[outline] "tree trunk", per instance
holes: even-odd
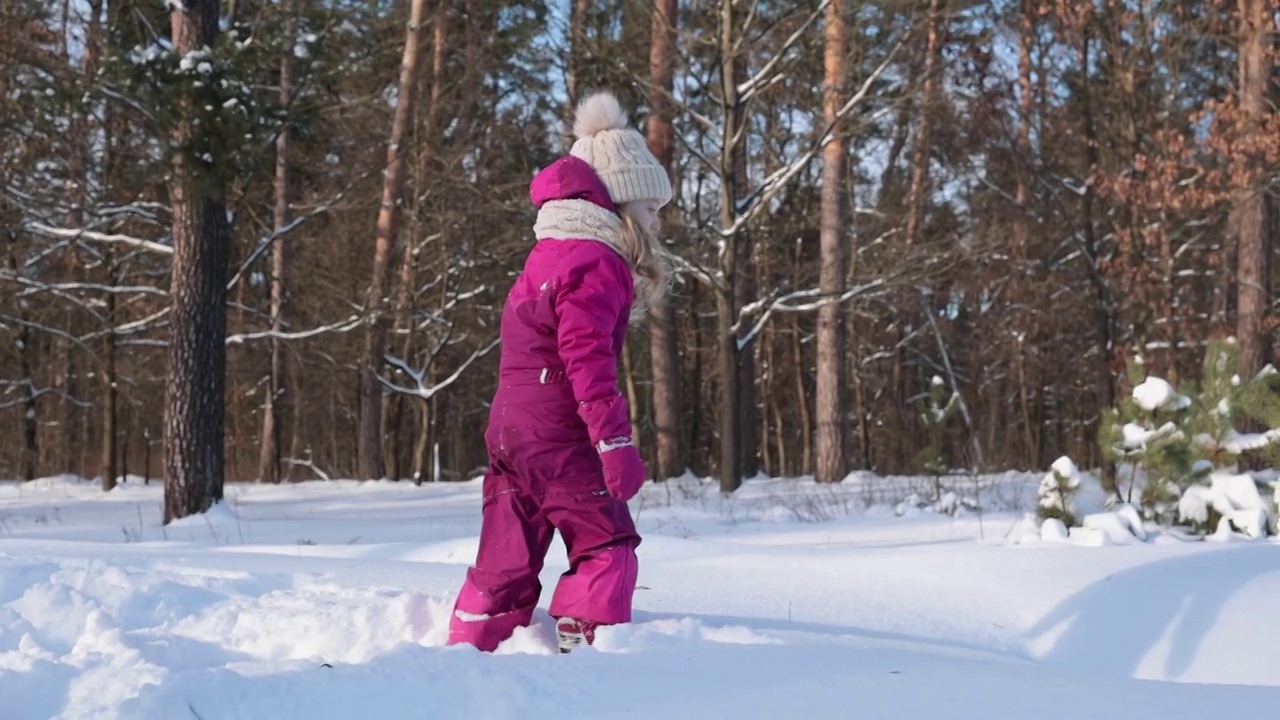
[[[117,394],[115,336],[113,332],[106,332],[103,342],[102,377],[102,424],[101,471],[102,489],[107,492],[115,488],[118,475],[117,458]],[[104,316],[108,324],[115,324],[116,293],[107,292],[105,300],[105,309]],[[105,254],[103,264],[108,276],[108,286],[115,286],[116,270],[114,262],[114,254],[108,250]]]
[[[187,143],[204,144],[188,119],[181,119],[173,129],[173,142],[181,148],[174,154],[174,171],[171,186],[173,252],[170,295],[171,307],[165,395],[165,523],[208,510],[223,495],[226,338],[226,281],[230,240],[218,157],[209,163],[184,147]],[[214,47],[218,30],[218,0],[188,0],[185,6],[170,7],[173,47],[181,55],[202,47]],[[192,112],[203,100],[197,96],[181,100],[183,111]]]
[[[904,242],[910,247],[918,243],[930,192],[929,173],[932,146],[932,108],[938,83],[938,62],[942,46],[943,30],[942,23],[941,0],[930,0],[928,16],[927,44],[924,62],[919,120],[912,156],[912,170],[910,183]]]
[[[641,435],[639,416],[641,409],[639,401],[639,395],[635,379],[634,364],[631,354],[631,342],[629,338],[623,347],[623,383],[627,394],[630,431],[633,439],[638,445]]]
[[[279,483],[281,479],[280,426],[283,413],[281,400],[285,393],[286,383],[286,363],[284,342],[274,334],[270,341],[270,376],[263,413],[258,477],[261,482]],[[289,148],[291,139],[290,128],[287,121],[276,140],[274,191],[273,226],[277,233],[287,224],[289,212]],[[283,305],[285,292],[286,246],[282,238],[276,237],[272,243],[270,298],[270,319],[272,333],[280,333],[283,329]],[[282,8],[285,18],[286,51],[281,55],[279,101],[281,108],[287,111],[292,99],[293,70],[292,51],[295,23],[292,0],[284,0]]]
[[[801,339],[801,329],[798,317],[793,323],[790,333],[792,348],[795,387],[798,401],[797,413],[800,424],[801,446],[801,463],[798,474],[809,474],[815,472],[813,454],[815,444],[813,424],[810,413],[808,396],[804,379],[805,368],[804,357]],[[842,346],[839,350],[843,357],[846,348]]]
[[[1031,161],[1032,53],[1036,26],[1037,0],[1023,0],[1019,15],[1019,48],[1018,63],[1019,119],[1017,139],[1018,151],[1024,163]],[[1012,255],[1019,265],[1016,269],[1020,277],[1024,269],[1021,264],[1026,260],[1029,231],[1027,220],[1027,204],[1029,196],[1025,173],[1019,171],[1015,190],[1016,216],[1014,227]]]
[[[733,493],[741,484],[742,479],[739,448],[740,432],[743,421],[739,414],[738,357],[737,337],[732,327],[736,313],[731,294],[720,291],[716,292],[718,327],[718,372],[720,376],[719,431],[719,462],[718,471],[721,493]]]
[[[1249,185],[1240,191],[1235,211],[1238,236],[1237,259],[1237,333],[1239,344],[1239,374],[1246,379],[1253,377],[1270,359],[1269,344],[1265,324],[1270,292],[1269,266],[1272,242],[1267,195],[1260,182],[1252,179]],[[1272,63],[1269,53],[1274,16],[1267,0],[1239,0],[1240,40],[1239,65],[1239,89],[1241,105],[1241,135],[1261,132],[1262,123],[1268,111],[1268,100]]]
[[[942,47],[942,0],[930,0],[927,18],[926,47],[923,63],[918,121],[911,151],[910,176],[907,197],[903,244],[912,249],[919,243],[931,192],[930,169],[932,150],[933,115],[931,111],[939,83],[938,61]],[[895,343],[891,375],[895,412],[891,427],[897,429],[893,434],[893,453],[884,469],[890,472],[904,472],[911,468],[914,451],[912,438],[917,429],[913,414],[905,409],[909,407],[908,399],[915,391],[912,369],[908,367],[906,346],[907,328],[913,324],[910,314],[916,300],[907,289],[898,293]]]
[[[688,428],[688,448],[707,448],[708,455],[712,452],[709,438],[703,443],[707,423],[704,417],[704,363],[706,354],[703,350],[703,323],[695,315],[690,323],[692,334],[692,363],[689,386],[694,392],[694,400],[691,404],[691,416]],[[694,282],[690,290],[690,306],[698,307],[702,286]],[[691,469],[695,469],[699,460],[707,457],[707,455],[690,456],[689,464]]]
[[[815,444],[816,468],[815,477],[819,482],[839,482],[847,473],[846,441],[845,360],[843,304],[831,303],[818,310],[815,404],[816,425]],[[825,297],[836,297],[844,292],[847,257],[842,208],[845,150],[842,128],[833,129],[834,138],[823,150],[823,161],[820,218],[820,290]],[[841,103],[846,45],[842,1],[832,0],[826,11],[823,113],[823,126],[835,125]]]
[[[743,477],[753,477],[760,472],[760,446],[764,439],[759,433],[757,418],[759,412],[756,383],[756,354],[758,349],[753,342],[739,349],[737,360],[738,374],[739,412],[742,416],[740,436],[738,440],[740,456],[740,471]],[[742,308],[757,297],[758,282],[752,267],[753,259],[752,246],[748,233],[744,230],[738,233],[735,242],[737,266],[733,273],[735,277],[733,306],[736,319],[740,317]],[[747,181],[745,154],[737,150],[738,179],[732,184],[736,188],[744,188]]]
[[[681,362],[679,353],[677,320],[674,305],[664,301],[651,309],[650,342],[651,346],[653,420],[655,427],[657,478],[661,480],[681,475],[689,467],[683,451],[681,419]],[[673,88],[675,35],[678,9],[676,0],[657,0],[654,7],[651,33],[649,102],[651,114],[647,121],[648,146],[670,173],[674,152],[673,106],[670,95]]]
[[[741,231],[735,229],[738,184],[743,172],[742,144],[739,132],[741,122],[738,94],[739,57],[734,27],[734,2],[722,2],[720,24],[722,131],[719,163],[721,227],[725,231],[718,257],[720,286],[716,288],[720,389],[720,449],[719,472],[721,491],[730,494],[740,486],[745,466],[746,433],[754,434],[754,414],[747,412],[742,385],[742,363],[743,349],[739,348],[736,325],[741,301],[739,285],[744,280],[739,274],[743,267],[741,260],[744,254],[739,245],[744,242]]]
[[[393,328],[395,336],[404,338],[399,347],[399,357],[409,363],[414,352],[415,336],[413,322],[415,287],[419,265],[418,253],[429,202],[429,187],[444,102],[445,83],[448,0],[437,0],[433,16],[432,67],[429,100],[425,118],[419,129],[419,146],[414,172],[414,194],[411,238],[404,244],[395,299]],[[398,396],[392,399],[388,412],[384,411],[382,435],[388,439],[388,474],[391,479],[402,479],[400,441],[403,421],[411,402],[408,398]],[[421,453],[416,439],[410,448],[410,472],[416,481],[422,481],[417,458]],[[421,435],[414,429],[412,436]]]
[[[361,479],[376,480],[385,476],[385,462],[382,440],[382,390],[379,378],[386,350],[387,324],[384,310],[386,290],[389,283],[391,259],[399,227],[405,178],[404,145],[413,115],[414,98],[417,82],[419,38],[426,0],[412,0],[399,80],[398,95],[387,151],[387,161],[377,225],[372,279],[365,306],[371,314],[365,335],[363,364],[360,375],[360,394],[361,406],[358,442],[358,472]]]
[[[26,395],[24,399],[23,426],[23,452],[21,462],[22,480],[29,481],[36,479],[39,456],[38,413],[38,400],[31,358],[34,352],[31,329],[26,323],[26,314],[22,303],[18,303],[19,321],[17,344],[20,377],[26,384]],[[17,260],[11,251],[8,258],[11,272],[17,277]]]
[[[569,55],[565,72],[566,97],[565,114],[565,147],[571,146],[574,141],[573,130],[577,104],[581,95],[581,84],[584,67],[589,56],[587,45],[587,22],[592,4],[590,0],[574,0],[570,10],[569,41]]]
[[[1014,341],[1011,345],[1013,356],[1011,360],[1016,369],[1022,425],[1029,467],[1040,468],[1040,431],[1032,415],[1033,389],[1029,383],[1026,365],[1027,338],[1036,324],[1026,317],[1026,308],[1033,306],[1034,300],[1025,296],[1029,288],[1028,244],[1030,235],[1028,202],[1029,191],[1024,172],[1019,172],[1017,178],[1011,251],[1014,275],[1011,290],[1012,333]],[[1017,150],[1024,163],[1032,160],[1031,134],[1031,116],[1033,104],[1032,65],[1032,52],[1035,36],[1038,0],[1023,0],[1018,15],[1019,35],[1018,73],[1019,109],[1017,140]]]
[[[1098,368],[1098,385],[1100,392],[1098,407],[1109,408],[1115,405],[1115,380],[1111,364],[1115,348],[1116,322],[1112,291],[1096,267],[1092,273],[1096,297],[1095,302],[1098,334],[1097,339],[1099,353]],[[1081,107],[1086,143],[1087,177],[1094,177],[1099,170],[1101,161],[1098,131],[1094,115],[1092,86],[1086,77],[1081,86]],[[1099,254],[1099,245],[1094,219],[1094,204],[1096,193],[1093,182],[1085,183],[1082,201],[1083,238],[1088,256],[1094,263]],[[1077,53],[1080,67],[1089,67],[1091,60],[1091,37],[1086,24]],[[1104,460],[1102,468],[1102,485],[1108,489],[1115,489],[1115,464]]]

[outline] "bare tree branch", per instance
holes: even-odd
[[[14,401],[0,403],[0,410],[4,410],[25,405],[31,401],[46,395],[51,395],[82,408],[92,407],[92,403],[85,402],[75,398],[64,391],[45,387],[37,387],[31,379],[21,380],[0,380],[0,387],[13,388],[23,388],[29,391],[27,395]]]
[[[329,201],[313,208],[309,211],[296,217],[292,221],[261,238],[254,250],[245,260],[229,282],[228,289],[234,288],[241,280],[248,270],[265,252],[269,250],[275,241],[291,232],[308,220],[318,215],[328,212],[332,206],[341,201],[352,188],[361,181],[371,175],[372,171],[367,171],[347,185]]]
[[[76,240],[81,239],[110,244],[119,244],[147,250],[161,254],[172,255],[173,247],[152,241],[124,235],[103,233],[90,230],[53,227],[40,222],[28,222],[23,227],[27,230],[50,237]]]
[[[294,458],[282,458],[281,462],[294,466],[298,466],[305,467],[313,471],[321,480],[329,481],[333,478],[317,466],[311,459],[301,460]]]
[[[796,45],[816,19],[821,16],[831,0],[822,0],[816,8],[773,55],[767,63],[763,66],[750,78],[738,86],[738,93],[740,101],[745,104],[758,94],[762,90],[773,82],[776,77],[781,77],[775,71],[783,60],[788,56],[790,50]]]
[[[379,374],[377,376],[381,384],[390,391],[418,397],[427,400],[447,388],[459,379],[468,367],[477,360],[484,357],[501,343],[496,339],[481,349],[476,351],[461,364],[450,376],[432,386],[427,386],[424,382],[425,370],[414,370],[403,360],[390,356],[383,356],[386,362],[407,375],[414,381],[415,387],[411,388],[396,385],[388,381]]]
[[[887,285],[884,279],[880,278],[854,287],[839,295],[822,295],[820,290],[814,288],[793,292],[774,299],[768,304],[762,315],[749,332],[737,340],[739,351],[745,349],[763,329],[774,314],[780,312],[794,313],[815,311],[827,305],[844,302]],[[762,304],[758,302],[744,307],[734,328],[734,333],[738,331],[743,320],[747,316],[748,308],[758,312]],[[805,298],[818,298],[811,302],[800,304],[789,304],[793,301]]]
[[[160,288],[149,286],[113,286],[95,283],[39,283],[32,281],[5,276],[0,273],[0,279],[8,279],[29,284],[29,288],[18,294],[20,298],[46,291],[70,292],[75,291],[87,291],[121,295],[149,295],[161,297],[168,297],[168,292]]]
[[[353,315],[341,321],[317,327],[309,330],[292,332],[283,332],[265,331],[227,335],[226,344],[240,344],[247,341],[272,338],[284,340],[295,340],[304,339],[330,332],[347,332],[364,324],[365,318],[360,315]]]

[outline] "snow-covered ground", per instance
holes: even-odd
[[[634,624],[601,630],[596,648],[559,656],[545,611],[493,655],[443,646],[452,599],[476,550],[480,483],[431,485],[337,482],[270,487],[230,485],[227,503],[205,516],[160,526],[161,488],[131,482],[108,494],[73,478],[0,485],[0,719],[60,718],[340,719],[409,718],[762,718],[973,719],[1269,717],[1280,702],[1280,547],[1271,541],[1189,542],[1161,533],[1131,544],[1009,543],[1018,505],[1031,508],[1040,477],[1007,474],[980,492],[981,503],[1004,511],[954,517],[894,505],[912,480],[857,477],[835,489],[794,481],[756,481],[729,501],[691,478],[648,488],[631,508],[644,535]],[[544,574],[544,601],[566,561],[557,543]]]

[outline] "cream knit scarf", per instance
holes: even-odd
[[[621,254],[621,236],[622,220],[618,215],[589,201],[574,199],[548,201],[539,210],[534,227],[536,239],[589,239],[602,242]]]
[[[536,239],[587,239],[600,242],[611,248],[630,265],[630,261],[622,250],[621,241],[622,219],[617,215],[589,201],[571,199],[546,202],[539,210],[534,227]],[[632,274],[636,295],[630,310],[629,319],[632,324],[641,323],[646,316],[647,304],[641,300],[642,290],[645,281],[635,273],[633,268]]]

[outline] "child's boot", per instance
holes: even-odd
[[[556,627],[559,650],[561,654],[566,654],[583,644],[592,645],[594,641],[594,634],[596,623],[566,617],[558,619]]]

